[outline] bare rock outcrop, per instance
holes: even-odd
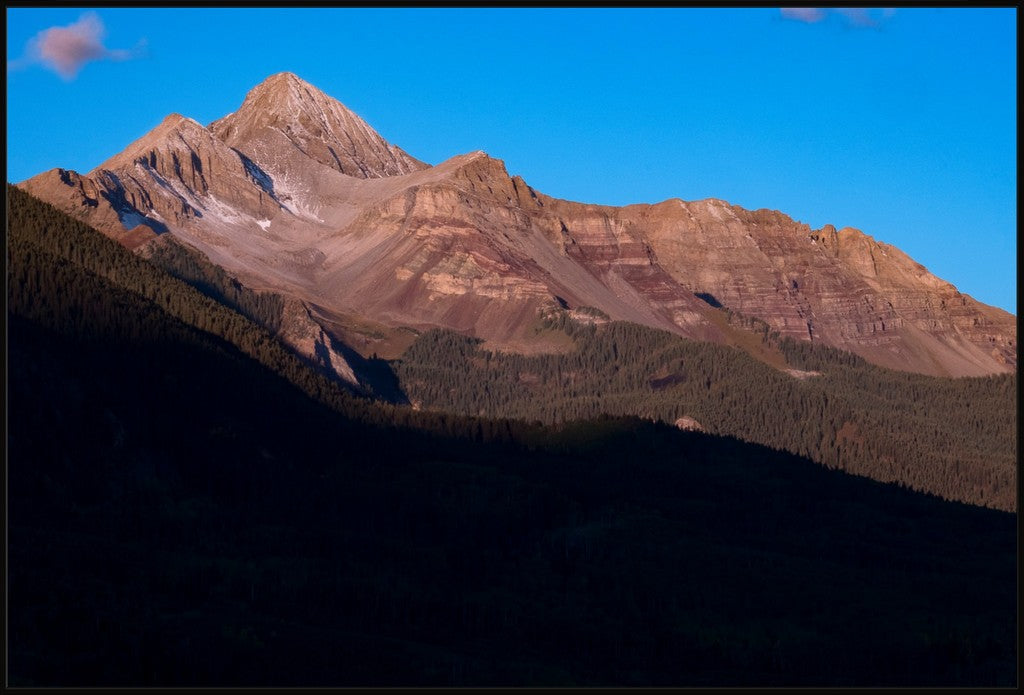
[[[351,366],[342,354],[341,348],[331,334],[327,332],[315,319],[307,306],[302,302],[291,297],[285,301],[278,337],[297,353],[303,356],[330,376],[355,386],[359,386],[359,381]]]
[[[705,431],[703,426],[695,418],[688,416],[684,416],[677,419],[674,424],[678,429],[686,431],[696,431],[701,432]]]

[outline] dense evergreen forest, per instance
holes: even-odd
[[[8,674],[12,686],[717,685],[1014,686],[1016,675],[1016,517],[844,474],[787,452],[631,417],[603,417],[552,428],[518,422],[434,414],[361,400],[308,369],[256,325],[79,223],[8,187]]]
[[[284,302],[280,295],[270,292],[256,292],[244,286],[220,267],[211,262],[206,256],[185,246],[170,235],[164,235],[146,247],[143,257],[172,276],[180,279],[199,290],[203,294],[236,311],[273,333],[281,327]]]
[[[686,415],[697,420],[707,432],[732,436],[806,456],[827,466],[957,500],[1013,511],[1016,503],[1017,374],[975,378],[944,379],[878,368],[851,354],[819,345],[775,338],[764,332],[794,368],[813,372],[800,379],[766,365],[735,348],[693,341],[651,328],[619,322],[598,325],[575,322],[564,313],[550,317],[545,328],[567,331],[578,347],[569,353],[525,356],[484,350],[478,340],[439,329],[424,333],[393,365],[407,397],[421,408],[493,417],[499,415],[551,424],[608,414],[629,415],[671,423]]]

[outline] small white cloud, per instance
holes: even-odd
[[[9,69],[17,69],[33,64],[41,64],[55,71],[65,80],[73,80],[87,62],[101,60],[126,60],[142,56],[146,44],[143,39],[134,49],[108,49],[102,44],[106,29],[99,17],[93,11],[82,15],[78,21],[67,26],[49,28],[40,32],[28,42],[24,57],[9,64]]]

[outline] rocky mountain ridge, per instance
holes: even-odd
[[[131,248],[140,249],[165,232],[198,250],[251,288],[281,293],[304,329],[293,329],[295,350],[314,351],[332,343],[318,331],[347,341],[365,354],[386,350],[388,329],[446,327],[475,335],[504,350],[557,349],[538,332],[539,318],[551,311],[592,309],[611,319],[637,322],[696,339],[744,346],[743,331],[722,319],[725,310],[760,319],[782,335],[847,349],[881,366],[946,376],[979,375],[1016,369],[1016,317],[964,295],[896,249],[852,228],[815,230],[774,210],[749,211],[715,199],[614,207],[576,203],[546,196],[507,172],[502,162],[478,151],[429,167],[386,141],[350,110],[292,74],[281,72],[251,90],[239,110],[206,126],[173,114],[151,132],[85,176],[57,168],[20,184],[25,190],[86,221]],[[351,327],[357,322],[372,326],[355,336]]]

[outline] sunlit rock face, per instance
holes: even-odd
[[[426,164],[415,159],[397,147],[388,143],[361,119],[339,102],[291,73],[285,72],[273,75],[250,91],[237,111],[210,124],[210,131],[227,145],[245,152],[256,161],[272,165],[282,160],[282,153],[294,150],[306,158],[336,170],[345,175],[360,178],[378,178],[409,173],[427,168]]]
[[[524,351],[539,349],[539,318],[559,308],[654,326],[691,338],[743,345],[723,317],[726,310],[762,320],[782,335],[843,348],[883,366],[937,375],[979,375],[1016,369],[1016,317],[965,296],[898,250],[850,227],[813,229],[774,210],[751,211],[714,199],[612,207],[557,200],[536,191],[482,151],[461,155],[431,167],[390,144],[342,104],[290,73],[279,73],[252,89],[237,111],[205,127],[180,115],[169,116],[155,129],[86,175],[56,168],[19,184],[31,193],[84,220],[130,248],[139,249],[166,232],[200,252],[254,289],[275,291],[288,299],[288,342],[346,380],[351,373],[331,341],[332,330],[350,320],[417,329],[447,327],[480,337],[496,348]]]

